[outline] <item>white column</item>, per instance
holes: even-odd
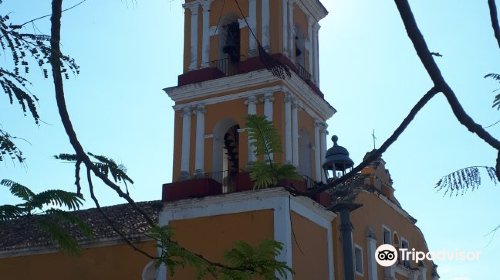
[[[187,107],[182,110],[181,115],[183,119],[182,136],[181,162],[181,169],[180,180],[185,180],[189,179],[190,175],[189,171],[190,159],[190,142],[191,134],[190,136],[191,128],[191,113],[192,115],[191,108]]]
[[[292,110],[292,139],[293,143],[292,150],[292,164],[297,167],[299,166],[299,150],[298,139],[299,141],[298,132],[298,114],[299,106],[298,102],[295,100],[293,101]]]
[[[249,31],[249,57],[254,56],[256,55],[257,51],[257,43],[255,38],[252,33],[253,31],[256,37],[257,33],[257,29],[256,31],[257,22],[256,9],[257,9],[256,0],[249,0],[249,17],[248,22],[249,20],[249,27],[248,25]]]
[[[203,10],[203,25],[202,46],[202,63],[201,68],[205,68],[209,67],[210,44],[209,24],[210,14],[210,7],[213,0],[202,1],[201,3]]]
[[[308,71],[311,75],[313,82],[315,82],[313,64],[314,66],[313,59],[314,61],[313,54],[316,51],[314,47],[313,38],[313,31],[314,19],[310,16],[308,16],[308,53],[309,67]]]
[[[262,20],[261,27],[261,34],[262,38],[261,39],[263,48],[269,51],[270,51],[270,11],[269,13],[270,8],[269,4],[269,0],[262,0],[262,9],[261,13],[262,17],[261,20]]]
[[[319,75],[320,77],[319,68],[319,41],[318,36],[320,25],[316,22],[313,27],[313,53],[314,61],[314,75],[316,84],[319,88],[320,82],[320,80]]]
[[[319,120],[315,120],[314,124],[315,150],[315,180],[319,182],[320,181],[322,180],[322,175],[321,177],[322,172],[321,163],[322,162],[320,156],[321,158],[320,147],[321,144],[320,139],[320,128],[321,124]]]
[[[273,120],[273,100],[274,102],[273,92],[269,92],[269,93],[264,94],[264,96],[261,100],[263,103],[264,101],[264,115],[266,116],[267,120],[272,122]],[[273,154],[270,154],[268,158],[266,158],[266,161],[272,161],[273,159]]]
[[[250,96],[245,103],[248,107],[248,115],[256,115],[256,106],[258,102],[258,98],[254,96]],[[255,147],[251,145],[252,141],[249,137],[248,140],[248,160],[249,164],[256,161],[257,159],[254,153],[255,149]]]
[[[283,0],[282,4],[283,22],[283,51],[284,55],[289,57],[288,44],[289,31],[288,24],[288,0]]]
[[[183,4],[183,8],[188,8],[191,12],[191,21],[190,42],[190,64],[188,70],[192,71],[198,69],[198,18],[199,2],[191,2],[193,3]]]
[[[295,35],[294,24],[293,19],[294,21],[293,14],[293,5],[295,1],[296,0],[289,0],[288,3],[289,16],[288,17],[289,22],[288,27],[289,25],[288,37],[289,35],[289,42],[288,40],[289,45],[290,59],[295,62],[295,54],[294,50],[295,44]]]
[[[320,140],[321,144],[320,155],[320,167],[322,171],[322,166],[325,160],[327,144],[327,137],[328,133],[327,128],[328,127],[326,123],[322,123],[320,129]],[[324,172],[321,172],[321,177],[322,175],[321,181],[325,183],[326,183],[326,177]]]
[[[378,279],[377,270],[377,264],[375,258],[375,252],[377,247],[376,244],[376,239],[375,235],[372,230],[368,227],[366,235],[367,243],[367,264],[368,280],[376,280]]]
[[[285,161],[288,165],[292,163],[292,132],[291,121],[292,117],[291,116],[291,111],[292,97],[288,94],[287,93],[284,99],[285,107]]]
[[[197,122],[196,123],[196,148],[195,155],[196,153],[195,162],[195,174],[194,174],[196,178],[200,178],[204,177],[204,158],[205,136],[205,115],[206,111],[204,105],[198,105],[194,112],[196,115]]]

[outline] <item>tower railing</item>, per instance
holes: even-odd
[[[297,63],[296,66],[298,70],[298,73],[297,73],[303,80],[307,81],[311,80],[311,74],[301,65]]]

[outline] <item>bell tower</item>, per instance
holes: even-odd
[[[264,115],[275,124],[282,137],[283,153],[272,155],[275,161],[293,164],[304,178],[316,181],[325,181],[321,166],[326,153],[326,122],[336,111],[325,99],[319,88],[318,22],[328,13],[319,0],[186,0],[183,6],[185,10],[184,53],[183,73],[178,77],[178,86],[163,89],[175,103],[175,113],[173,182],[185,182],[202,178],[210,178],[222,184],[224,193],[238,190],[238,176],[245,172],[247,165],[256,160],[244,126],[244,119],[247,114]],[[262,60],[264,51],[274,60],[290,68],[291,75],[282,79],[267,70]]]

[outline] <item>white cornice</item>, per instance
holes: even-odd
[[[264,90],[281,90],[287,93],[291,93],[300,100],[305,106],[308,112],[314,117],[326,120],[333,116],[337,111],[326,101],[310,88],[296,73],[292,72],[292,77],[282,80],[273,76],[267,69],[263,69],[247,73],[196,83],[175,87],[165,88],[164,90],[174,102],[184,102],[193,99],[203,98],[203,103],[208,105],[223,101],[232,100],[253,95]],[[247,91],[244,89],[268,83],[281,81],[284,85],[280,86],[275,86]],[[237,94],[223,96],[211,97],[213,95],[236,90],[242,90]],[[191,102],[185,104],[173,106],[175,110],[179,109],[185,106],[192,106],[198,102]]]
[[[319,0],[297,0],[295,3],[304,11],[314,17],[316,21],[319,21],[325,17],[328,13],[328,12],[325,8],[320,2]]]

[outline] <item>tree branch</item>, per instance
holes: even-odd
[[[500,26],[499,26],[497,10],[495,0],[488,0],[489,11],[490,13],[491,22],[495,37],[497,41],[499,47],[500,49]]]
[[[476,134],[480,138],[497,150],[500,151],[500,142],[486,131],[482,126],[474,122],[474,121],[465,111],[458,100],[454,92],[446,82],[443,77],[428,48],[425,40],[417,25],[409,4],[407,0],[394,0],[407,31],[408,36],[412,42],[422,63],[433,81],[436,88],[444,94],[457,120],[471,132]],[[497,176],[500,181],[500,172],[497,167]]]
[[[302,192],[296,192],[299,194],[308,196],[320,193],[324,191],[335,187],[343,183],[352,178],[359,172],[384,153],[398,138],[404,131],[413,120],[417,114],[426,104],[430,100],[439,92],[436,88],[432,88],[416,103],[407,116],[389,138],[382,144],[380,148],[376,150],[372,153],[366,158],[360,164],[354,168],[348,173],[332,182],[310,191]]]
[[[87,179],[89,186],[90,194],[96,206],[96,207],[101,214],[107,221],[116,233],[130,246],[136,251],[142,254],[151,259],[157,259],[159,258],[155,257],[140,249],[131,242],[115,225],[112,219],[105,213],[104,212],[100,206],[100,204],[94,193],[94,187],[92,181],[91,174],[91,170],[87,168]]]
[[[85,165],[89,169],[108,186],[112,189],[121,197],[131,204],[133,208],[141,214],[151,226],[155,225],[154,221],[148,216],[146,212],[135,203],[128,194],[124,193],[119,186],[113,183],[106,175],[101,173],[91,160],[84,150],[76,135],[70,119],[65,100],[64,89],[61,68],[62,64],[60,58],[61,57],[60,44],[61,19],[62,13],[62,0],[53,0],[52,4],[51,31],[51,53],[50,62],[52,66],[52,71],[55,89],[57,106],[58,106],[59,114],[69,140],[77,155]]]

